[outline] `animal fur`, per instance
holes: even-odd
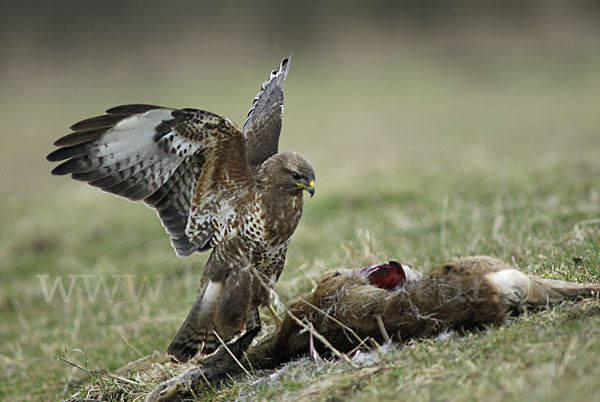
[[[600,284],[581,284],[545,279],[529,275],[492,257],[468,257],[442,264],[420,279],[407,281],[403,286],[391,291],[373,286],[361,270],[348,271],[336,270],[326,273],[314,291],[301,297],[290,305],[290,312],[274,332],[246,351],[257,331],[247,333],[228,345],[229,351],[222,347],[214,354],[196,362],[195,367],[157,387],[148,397],[148,401],[166,401],[190,390],[198,390],[206,385],[206,381],[217,381],[244,372],[239,364],[232,359],[231,353],[248,368],[259,369],[274,368],[297,357],[308,354],[312,345],[320,352],[328,352],[328,347],[314,338],[310,331],[304,331],[298,320],[310,323],[316,332],[324,336],[333,347],[342,352],[348,352],[360,345],[359,339],[344,327],[350,328],[361,339],[371,338],[382,344],[388,334],[394,342],[403,342],[409,339],[435,336],[447,330],[465,330],[502,325],[509,315],[522,312],[527,309],[536,310],[561,301],[598,297]],[[385,332],[379,327],[381,319],[385,327]]]

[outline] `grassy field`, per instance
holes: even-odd
[[[600,274],[600,57],[527,53],[459,60],[415,52],[407,55],[335,59],[335,55],[314,59],[295,54],[288,80],[282,148],[299,151],[311,160],[317,172],[317,195],[306,202],[304,215],[290,247],[286,269],[276,288],[284,302],[311,289],[312,284],[327,268],[352,267],[392,258],[426,270],[452,257],[488,254],[544,277],[598,283]],[[97,70],[93,83],[85,72],[38,78],[33,82],[4,83],[12,97],[2,98],[2,206],[0,210],[0,400],[54,400],[68,397],[82,387],[102,389],[108,394],[114,383],[89,377],[58,358],[66,359],[88,369],[115,370],[134,360],[165,350],[192,303],[205,255],[177,259],[153,211],[63,178],[50,177],[44,156],[69,124],[118,103],[141,102],[204,108],[231,117],[241,125],[251,99],[277,59],[251,64],[243,75],[233,66],[225,70],[187,71],[165,76],[153,70],[131,78]],[[508,327],[467,335],[419,341],[385,351],[358,370],[339,362],[297,363],[272,376],[243,379],[199,396],[200,400],[398,400],[597,400],[600,390],[600,305],[595,301],[578,305],[565,305],[514,320]]]

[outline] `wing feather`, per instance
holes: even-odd
[[[134,114],[142,114],[157,108],[157,106],[148,104],[130,104],[126,105],[123,105],[110,108],[106,112],[107,114],[122,115],[130,116]]]
[[[104,128],[98,128],[94,129],[90,129],[78,131],[74,133],[71,133],[60,138],[54,142],[54,146],[65,146],[81,144],[92,141],[96,140],[107,130]]]
[[[262,84],[261,89],[254,99],[248,114],[247,119],[243,127],[249,164],[254,167],[258,166],[267,159],[278,152],[278,144],[282,123],[282,119],[284,99],[283,84],[286,78],[289,68],[291,56],[283,59],[278,69],[271,72],[269,79]]]
[[[107,110],[107,114],[83,120],[71,126],[73,133],[63,136],[55,142],[58,148],[47,156],[48,161],[63,162],[53,169],[52,173],[56,175],[70,174],[73,179],[82,181],[106,191],[133,201],[143,200],[146,205],[156,210],[177,254],[183,256],[209,248],[213,234],[225,221],[219,213],[224,203],[238,205],[235,213],[243,213],[248,206],[236,201],[255,190],[255,182],[250,172],[242,133],[232,122],[212,113],[194,109],[174,109],[151,105],[138,104],[118,106]],[[199,232],[190,229],[190,222],[200,221],[209,224]]]
[[[117,123],[122,120],[122,117],[119,115],[106,114],[108,115],[103,115],[85,119],[73,124],[70,128],[74,131],[90,130],[93,129],[109,128],[113,126]]]

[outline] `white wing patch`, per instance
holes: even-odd
[[[154,129],[160,122],[173,119],[172,110],[168,109],[159,108],[150,110],[142,114],[130,116],[118,122],[111,130],[113,134],[111,138],[108,131],[103,137],[108,141],[115,141],[120,139],[124,132],[129,132],[134,135],[143,131],[148,130],[154,134]],[[116,135],[115,132],[121,132]]]

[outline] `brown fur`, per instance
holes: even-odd
[[[335,271],[327,273],[313,292],[303,296],[289,307],[293,315],[301,319],[305,318],[311,321],[318,332],[323,335],[340,351],[349,351],[358,345],[358,341],[348,336],[340,325],[316,310],[312,305],[317,307],[352,329],[362,338],[370,337],[379,342],[384,342],[384,336],[377,325],[376,316],[381,316],[389,334],[397,341],[404,341],[411,338],[434,336],[447,329],[466,330],[503,324],[510,313],[525,308],[539,308],[551,303],[588,297],[596,297],[600,289],[600,285],[584,285],[523,275],[527,282],[517,289],[519,295],[503,292],[495,282],[490,279],[489,274],[516,269],[500,261],[489,257],[471,257],[451,261],[437,267],[419,281],[396,292],[391,292],[370,286],[365,278],[356,275],[355,271]],[[261,361],[268,357],[282,362],[292,357],[307,353],[307,334],[301,334],[298,324],[288,316],[278,330],[259,344],[252,352],[252,356]]]

